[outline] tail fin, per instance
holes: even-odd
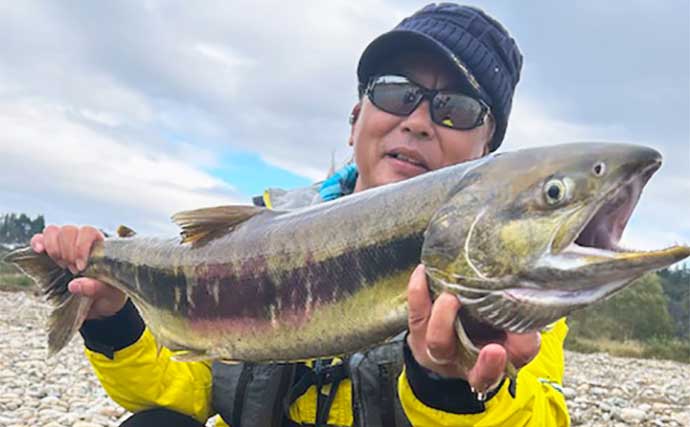
[[[36,253],[29,247],[12,251],[2,261],[15,264],[26,274],[31,277],[40,288],[47,299],[55,307],[50,315],[48,323],[49,335],[48,340],[50,357],[55,354],[68,344],[71,338],[81,326],[92,304],[91,298],[71,294],[68,290],[68,283],[75,277],[69,270],[60,268],[48,255]]]

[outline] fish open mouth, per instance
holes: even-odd
[[[619,243],[624,230],[639,200],[642,190],[655,171],[660,167],[660,163],[653,163],[639,173],[620,185],[613,188],[594,208],[573,241],[564,251],[570,254],[606,256],[624,252],[642,252],[621,247]]]

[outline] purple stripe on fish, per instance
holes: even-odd
[[[189,317],[193,319],[237,318],[270,320],[274,316],[286,316],[294,318],[296,313],[308,313],[317,305],[332,303],[348,297],[366,285],[370,285],[382,278],[413,266],[419,261],[423,237],[421,233],[390,241],[385,244],[365,247],[322,261],[309,261],[303,266],[292,270],[276,271],[262,255],[243,260],[242,266],[235,271],[225,264],[201,264],[194,271],[195,282],[191,290],[190,299],[186,301]]]

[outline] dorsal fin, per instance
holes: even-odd
[[[179,212],[172,216],[172,220],[182,228],[181,234],[182,238],[182,243],[190,243],[194,246],[198,246],[232,231],[237,226],[252,217],[268,209],[249,205],[235,205],[233,206],[223,206]]]
[[[136,232],[130,228],[124,225],[120,225],[117,229],[116,232],[117,236],[121,238],[127,238],[132,237],[136,235]]]

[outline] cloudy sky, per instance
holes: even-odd
[[[296,187],[325,177],[333,155],[337,164],[349,159],[347,117],[356,99],[355,64],[368,42],[426,3],[415,1],[234,1],[202,2],[142,0],[110,2],[0,1],[0,212],[44,214],[49,223],[93,224],[112,231],[122,222],[143,233],[175,233],[168,216],[175,211],[218,204],[245,203],[268,186]],[[649,185],[624,237],[624,243],[642,249],[690,240],[690,7],[686,0],[571,1],[472,1],[503,22],[517,40],[525,56],[525,64],[503,150],[581,140],[627,141],[654,146],[665,154],[665,165]]]

